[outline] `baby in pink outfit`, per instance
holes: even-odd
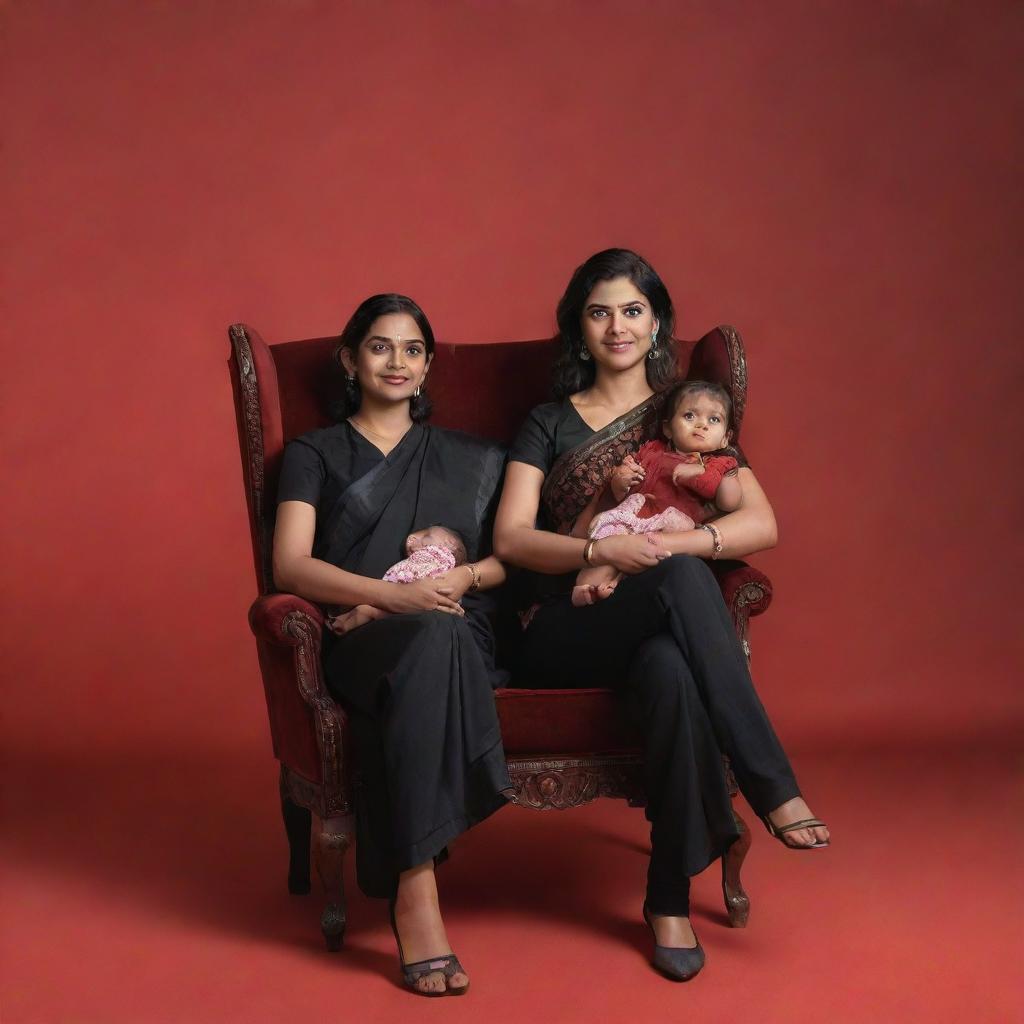
[[[435,525],[408,535],[405,542],[406,558],[391,566],[382,578],[385,582],[406,583],[443,574],[467,561],[466,547],[458,533],[440,525]],[[362,604],[328,619],[328,628],[339,634],[344,634],[370,621],[387,616],[387,612],[372,605]]]

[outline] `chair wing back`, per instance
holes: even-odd
[[[232,348],[229,364],[235,403],[256,573],[260,594],[274,591],[270,558],[278,475],[286,441],[332,422],[329,407],[343,380],[331,356],[337,337],[309,339],[268,346],[253,328],[237,323],[228,330]],[[556,343],[548,340],[494,344],[438,345],[428,385],[434,405],[433,424],[462,430],[508,444],[531,408],[550,398],[550,373]],[[684,375],[720,382],[731,392],[734,405],[734,438],[738,438],[746,397],[746,368],[741,338],[733,328],[724,326],[713,329],[696,343],[680,342],[680,369]]]

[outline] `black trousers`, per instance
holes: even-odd
[[[647,900],[652,914],[687,915],[689,911],[689,879],[725,852],[737,836],[721,754],[728,754],[740,789],[756,813],[762,816],[800,793],[793,772],[753,686],[745,658],[716,581],[708,566],[697,557],[676,555],[639,574],[625,577],[609,599],[584,608],[573,607],[567,597],[539,608],[525,634],[521,669],[533,686],[550,688],[614,685],[623,689],[644,737],[647,816],[651,823],[652,852],[648,875]]]

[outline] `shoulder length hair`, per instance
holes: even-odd
[[[594,254],[575,270],[556,310],[560,344],[553,371],[553,392],[560,399],[589,387],[594,383],[596,373],[594,361],[580,358],[584,347],[581,323],[584,305],[597,283],[626,276],[649,302],[654,316],[659,322],[656,358],[646,360],[647,381],[655,392],[663,390],[677,378],[677,347],[674,337],[674,309],[667,289],[654,268],[638,254],[628,249],[612,248]]]

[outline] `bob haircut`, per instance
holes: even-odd
[[[436,345],[432,328],[425,314],[415,301],[408,297],[397,293],[382,293],[370,297],[363,301],[352,315],[342,331],[333,352],[333,360],[343,379],[340,396],[332,405],[331,413],[340,423],[357,412],[361,403],[361,392],[357,379],[348,377],[341,362],[341,351],[346,348],[355,360],[359,346],[367,336],[375,320],[384,315],[402,313],[409,315],[416,323],[422,334],[428,359],[433,357]],[[432,405],[424,387],[419,395],[410,400],[410,414],[413,421],[419,423],[428,419],[432,411]]]
[[[630,249],[612,248],[594,254],[575,270],[556,310],[560,346],[553,370],[553,390],[556,398],[560,399],[591,386],[595,379],[596,372],[593,360],[583,360],[580,353],[584,346],[581,321],[586,300],[599,282],[627,277],[650,303],[653,315],[659,322],[656,357],[646,361],[647,382],[655,392],[662,391],[678,377],[677,347],[674,337],[674,310],[668,291],[658,274],[648,262]]]

